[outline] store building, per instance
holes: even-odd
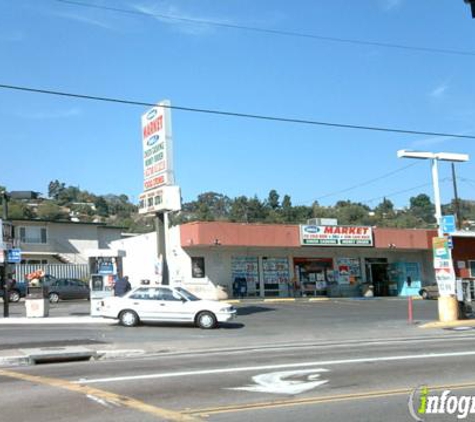
[[[436,231],[413,229],[391,229],[367,227],[275,225],[263,224],[245,224],[222,222],[193,222],[169,229],[167,239],[167,258],[171,283],[184,286],[202,297],[217,298],[224,290],[229,297],[264,297],[361,296],[369,290],[377,296],[398,296],[417,295],[421,286],[434,282],[434,271],[432,261],[432,237],[436,236]],[[124,259],[124,271],[130,275],[140,274],[140,278],[154,280],[156,264],[156,238],[154,234],[148,234],[132,239],[123,239],[113,243],[112,247],[126,249],[128,258]],[[140,254],[140,260],[131,261],[134,254]],[[129,245],[133,251],[128,251]]]

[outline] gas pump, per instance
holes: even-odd
[[[91,316],[100,316],[100,305],[102,300],[107,297],[113,296],[114,292],[114,284],[117,279],[123,277],[123,265],[122,260],[126,255],[125,251],[121,250],[106,250],[99,249],[95,250],[90,250],[87,252],[89,264],[90,278],[90,294]]]

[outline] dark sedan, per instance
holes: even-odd
[[[48,283],[47,284],[49,301],[52,303],[56,303],[60,300],[81,299],[89,299],[90,295],[90,291],[89,287],[86,283],[81,280],[72,278],[60,278],[55,280]]]
[[[9,290],[9,298],[10,302],[19,302],[21,298],[25,297],[27,288],[27,284],[24,282],[9,281],[10,285]],[[3,298],[4,292],[2,288],[0,288],[0,298]]]
[[[439,290],[437,284],[433,284],[426,286],[422,287],[419,293],[423,299],[437,299],[439,296]]]

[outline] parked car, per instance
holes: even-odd
[[[27,288],[27,284],[24,282],[16,282],[16,280],[9,280],[10,285],[9,290],[9,301],[15,303],[20,301],[20,299],[26,296]],[[0,288],[0,298],[3,298],[4,293],[3,289]]]
[[[438,285],[435,283],[430,285],[422,287],[419,293],[423,299],[437,299],[439,296],[439,292]]]
[[[142,286],[132,290],[122,297],[109,297],[101,301],[101,316],[108,318],[119,319],[120,323],[127,327],[135,326],[142,322],[158,321],[163,322],[189,322],[203,329],[215,328],[221,322],[226,322],[236,317],[236,309],[228,303],[211,300],[202,300],[181,287],[176,288],[159,286]]]
[[[47,288],[47,292],[50,303],[56,303],[60,300],[77,299],[90,299],[90,290],[88,285],[84,282],[78,279],[72,278],[63,278],[55,279],[49,278],[51,279],[45,280],[45,284]]]

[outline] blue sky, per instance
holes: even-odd
[[[300,119],[470,135],[475,135],[475,22],[463,0],[296,0],[292,2],[281,0],[77,0],[84,3],[151,14],[172,15],[179,18],[348,39],[470,52],[474,55],[447,54],[334,42],[250,31],[79,6],[52,0],[0,0],[0,84],[14,85],[155,103],[169,98],[173,105]],[[271,188],[291,196],[294,205],[310,205],[314,199],[327,206],[346,198],[375,206],[386,196],[399,207],[406,206],[410,197],[422,192],[432,195],[429,162],[397,159],[396,150],[404,149],[469,153],[472,161],[457,166],[460,197],[475,200],[475,140],[364,131],[274,122],[172,111],[175,173],[184,201],[194,200],[199,193],[212,190],[233,197],[240,195],[266,197]],[[36,190],[46,194],[49,181],[56,179],[98,194],[125,193],[135,202],[142,189],[142,153],[140,119],[147,107],[103,103],[0,89],[0,142],[1,146],[0,183],[10,190]],[[440,164],[442,202],[449,202],[452,196],[449,163]]]

